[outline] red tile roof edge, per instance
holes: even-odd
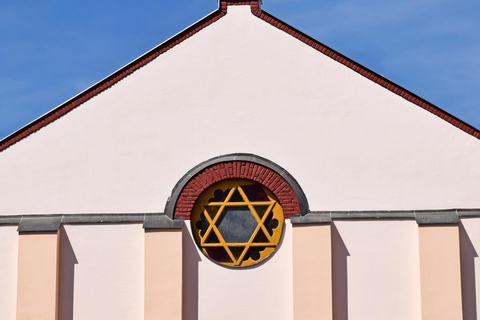
[[[436,106],[398,85],[316,40],[259,8],[259,0],[248,1],[228,0],[220,0],[219,9],[179,33],[120,69],[91,87],[8,136],[0,141],[0,152],[59,118],[108,88],[142,67],[163,53],[187,39],[227,14],[227,6],[232,5],[246,5],[250,4],[252,13],[259,18],[287,33],[308,45],[378,84],[441,118],[480,140],[480,131]]]

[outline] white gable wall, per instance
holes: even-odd
[[[67,213],[161,212],[176,182],[195,165],[217,155],[239,152],[253,153],[267,158],[282,166],[292,174],[303,188],[312,210],[376,210],[480,207],[478,192],[480,185],[480,141],[428,112],[383,88],[252,15],[248,6],[228,7],[228,15],[162,55],[152,62],[63,117],[0,153],[0,214]]]

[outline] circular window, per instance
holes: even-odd
[[[282,208],[273,194],[260,184],[249,180],[225,180],[212,185],[199,196],[195,204],[191,219],[191,224],[195,240],[205,255],[214,261],[227,266],[240,267],[249,266],[260,262],[272,254],[278,244],[282,234],[284,219]]]

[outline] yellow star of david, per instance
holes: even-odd
[[[225,181],[208,189],[198,200],[192,215],[192,227],[194,231],[195,239],[205,254],[210,258],[225,265],[234,266],[248,266],[259,262],[270,255],[275,249],[281,237],[283,226],[283,211],[274,196],[269,191],[250,181],[241,181]]]

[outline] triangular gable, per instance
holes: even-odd
[[[252,14],[310,46],[320,52],[394,93],[422,108],[443,119],[456,127],[480,140],[480,131],[477,129],[406,89],[347,57],[307,35],[268,13],[260,9],[259,0],[248,1],[228,0],[220,0],[219,8],[215,11],[133,61],[94,85],[22,128],[0,141],[0,152],[64,115],[115,84],[167,51],[226,15],[228,6],[233,5],[250,5]]]

